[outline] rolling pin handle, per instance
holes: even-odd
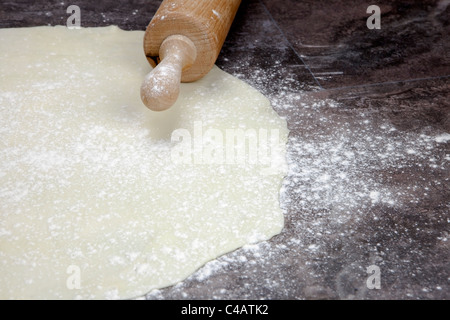
[[[173,35],[166,38],[160,46],[159,54],[161,61],[145,78],[141,86],[140,92],[143,103],[150,109],[154,111],[163,111],[171,107],[176,101],[179,95],[181,78],[182,72],[190,68],[196,59],[197,54],[197,50],[194,44],[188,37],[180,35]]]

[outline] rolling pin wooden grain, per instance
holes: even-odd
[[[171,107],[177,100],[180,88],[180,82],[193,82],[205,76],[212,68],[217,59],[236,13],[242,0],[164,0],[147,27],[144,37],[144,50],[148,60],[154,68],[145,78],[141,87],[141,99],[148,108],[155,111],[162,111]]]

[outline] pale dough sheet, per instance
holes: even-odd
[[[276,114],[265,97],[250,86],[215,67],[207,76],[198,82],[182,85],[180,99],[174,107],[163,113],[150,112],[141,102],[139,92],[142,79],[151,70],[142,49],[143,31],[123,31],[115,27],[70,30],[63,26],[10,29],[0,29],[0,217],[0,299],[76,299],[131,298],[183,280],[208,261],[246,244],[268,239],[280,232],[283,226],[283,215],[279,201],[279,192],[285,169],[284,155],[288,132],[285,121]],[[269,164],[264,161],[227,163],[220,151],[220,135],[237,128],[260,133],[278,132],[278,147]],[[186,131],[192,135],[192,157],[183,155],[181,163],[173,156],[189,147]]]

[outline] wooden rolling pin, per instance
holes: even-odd
[[[146,29],[144,40],[144,50],[148,60],[154,68],[145,78],[141,87],[141,99],[148,108],[155,111],[162,111],[171,107],[177,100],[180,88],[180,82],[190,82],[198,80],[207,74],[215,63],[240,4],[242,0],[164,0]]]

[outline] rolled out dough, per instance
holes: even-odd
[[[163,113],[150,112],[140,101],[139,90],[142,79],[150,70],[142,49],[143,31],[122,31],[116,27],[70,29],[58,27],[45,27],[0,29],[0,182],[0,299],[80,299],[129,298],[143,295],[153,289],[168,286],[184,279],[208,261],[249,243],[265,240],[280,232],[283,226],[283,216],[278,199],[282,179],[285,173],[284,155],[288,132],[285,121],[273,111],[268,100],[254,89],[216,67],[200,81],[182,85],[180,98],[174,107]],[[241,145],[243,133],[247,144]]]

